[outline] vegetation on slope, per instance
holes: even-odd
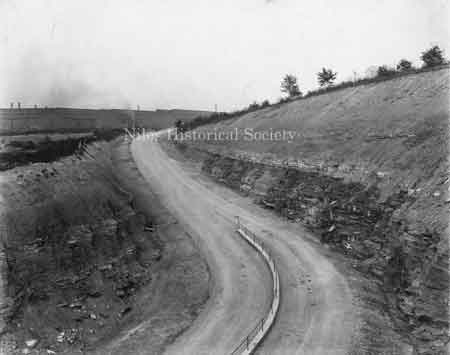
[[[251,113],[229,120],[197,128],[196,132],[221,131],[236,131],[241,133],[236,140],[183,141],[184,148],[207,152],[207,157],[203,162],[204,170],[229,186],[254,197],[256,201],[288,218],[311,228],[320,240],[354,259],[356,268],[364,274],[377,280],[389,306],[389,311],[399,328],[420,353],[445,354],[448,341],[448,295],[449,285],[448,262],[449,258],[448,215],[450,181],[449,140],[449,113],[450,71],[444,67],[437,70],[399,77],[374,84],[343,89]],[[276,140],[268,141],[248,140],[243,133],[247,129],[256,132],[285,130],[297,132],[295,139],[290,141]]]
[[[400,60],[395,69],[384,65],[378,67],[375,75],[362,78],[356,78],[352,80],[343,81],[335,85],[334,83],[338,73],[331,69],[323,68],[317,75],[318,83],[320,87],[303,95],[299,88],[297,77],[291,74],[287,74],[283,79],[281,83],[281,92],[288,95],[284,98],[280,98],[278,102],[273,104],[266,100],[259,104],[255,101],[246,108],[229,113],[225,112],[218,112],[207,115],[199,116],[190,121],[176,120],[174,125],[181,131],[191,130],[206,124],[213,124],[221,121],[239,117],[245,114],[270,107],[277,107],[282,104],[295,100],[307,99],[308,98],[347,88],[376,83],[401,77],[430,71],[439,70],[443,68],[449,67],[449,62],[445,59],[444,54],[440,47],[435,45],[422,53],[420,57],[423,63],[422,67],[418,68],[413,67],[412,62],[405,59]]]

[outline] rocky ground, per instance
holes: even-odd
[[[237,140],[184,142],[177,145],[189,157],[195,157],[201,164],[204,172],[284,217],[306,226],[325,244],[347,256],[357,271],[371,279],[383,295],[379,305],[390,314],[395,327],[420,354],[445,354],[448,348],[449,255],[448,224],[450,185],[448,151],[448,111],[449,71],[445,69],[436,72],[419,74],[375,84],[347,89],[259,111],[214,125],[201,127],[202,131],[230,131],[250,128],[259,132],[274,129],[294,130],[302,135],[292,141],[249,141],[241,135]]]
[[[448,246],[441,240],[440,234],[406,219],[422,202],[404,190],[392,195],[385,201],[379,202],[380,192],[373,185],[370,189],[359,183],[345,183],[342,179],[293,169],[274,168],[219,156],[211,156],[203,162],[203,170],[232,188],[252,197],[258,203],[293,221],[299,222],[308,227],[325,243],[340,251],[354,260],[354,267],[358,270],[379,282],[386,300],[380,303],[393,315],[397,329],[410,337],[411,342],[415,343],[420,353],[438,354],[448,341]],[[431,189],[423,192],[430,199],[429,208],[434,208],[436,220],[445,220],[446,214],[440,208],[445,202]],[[443,193],[447,186],[442,186]]]
[[[207,297],[208,291],[207,267],[189,243],[189,237],[176,230],[165,230],[157,226],[158,217],[138,208],[133,193],[122,187],[116,163],[120,163],[114,155],[113,143],[104,141],[89,143],[60,143],[76,148],[65,157],[43,163],[34,163],[3,171],[1,178],[2,275],[3,287],[2,318],[5,322],[1,331],[0,352],[5,354],[26,353],[40,354],[101,352],[109,346],[107,353],[113,353],[118,345],[113,342],[126,331],[148,321],[160,306],[159,318],[174,318],[173,312],[185,308],[190,311],[177,319],[171,329],[158,333],[159,325],[155,323],[148,327],[146,338],[154,340],[152,349],[157,353],[193,320]],[[192,275],[189,280],[196,282],[191,296],[173,296],[169,291],[167,301],[160,298],[156,287],[170,287],[174,282],[186,286],[179,268],[186,269],[186,273]],[[178,242],[170,241],[167,235],[177,234]]]
[[[413,347],[405,336],[401,334],[394,324],[390,315],[388,305],[381,289],[381,282],[367,274],[360,271],[358,267],[358,263],[345,252],[331,244],[322,244],[321,251],[340,273],[345,275],[353,296],[353,305],[358,315],[359,322],[354,324],[354,336],[352,349],[348,354],[389,354],[396,355],[413,353]],[[267,219],[272,218],[286,222],[296,228],[300,222],[281,214],[266,202],[262,203],[261,197],[247,190],[242,190],[232,187],[223,176],[219,178],[207,172],[205,168],[205,162],[212,155],[198,150],[192,150],[185,146],[175,145],[171,143],[163,142],[164,149],[172,158],[182,162],[189,170],[198,171],[202,181],[208,188],[217,192],[228,200],[240,205],[237,201],[241,201],[246,208],[253,209],[258,205],[264,209]],[[320,237],[308,241],[314,244],[320,241]],[[311,230],[317,237],[316,230]]]

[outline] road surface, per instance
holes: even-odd
[[[189,329],[177,338],[166,350],[165,354],[229,354],[253,326],[268,311],[271,295],[271,281],[269,272],[261,257],[234,233],[234,216],[239,215],[245,224],[259,235],[274,256],[281,282],[281,303],[278,316],[270,332],[258,349],[258,354],[347,354],[356,336],[355,331],[357,318],[352,305],[352,296],[345,279],[320,252],[320,248],[311,241],[311,236],[299,227],[285,222],[229,190],[203,177],[195,170],[169,157],[157,142],[150,140],[135,140],[132,144],[132,152],[138,168],[152,189],[194,239],[206,257],[214,283],[211,289],[211,296],[205,309]]]

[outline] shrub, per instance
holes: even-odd
[[[396,73],[395,69],[388,67],[385,65],[381,66],[379,66],[377,70],[377,76],[380,77],[389,77],[395,75]]]
[[[400,72],[405,72],[409,71],[413,69],[412,63],[409,61],[405,59],[401,59],[399,63],[397,65],[396,70]]]
[[[440,65],[445,64],[445,60],[444,55],[442,50],[439,46],[435,45],[421,54],[421,59],[424,63],[423,66],[426,67],[432,67]]]
[[[288,102],[289,102],[289,98],[287,96],[286,98],[280,97],[277,102],[277,104],[282,104]]]
[[[265,108],[270,106],[270,104],[269,100],[265,100],[261,103],[260,107],[263,108]]]

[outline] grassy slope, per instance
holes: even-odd
[[[447,156],[449,99],[449,70],[444,70],[414,75],[374,84],[350,88],[311,98],[251,113],[235,119],[211,126],[205,126],[201,129],[217,129],[252,128],[256,130],[283,129],[296,131],[302,135],[292,143],[280,142],[255,142],[243,141],[218,144],[224,147],[260,153],[271,153],[281,158],[291,157],[314,162],[320,161],[333,165],[337,163],[390,173],[399,184],[411,185],[412,180],[420,179],[428,175],[431,169]],[[405,134],[415,134],[408,139]]]

